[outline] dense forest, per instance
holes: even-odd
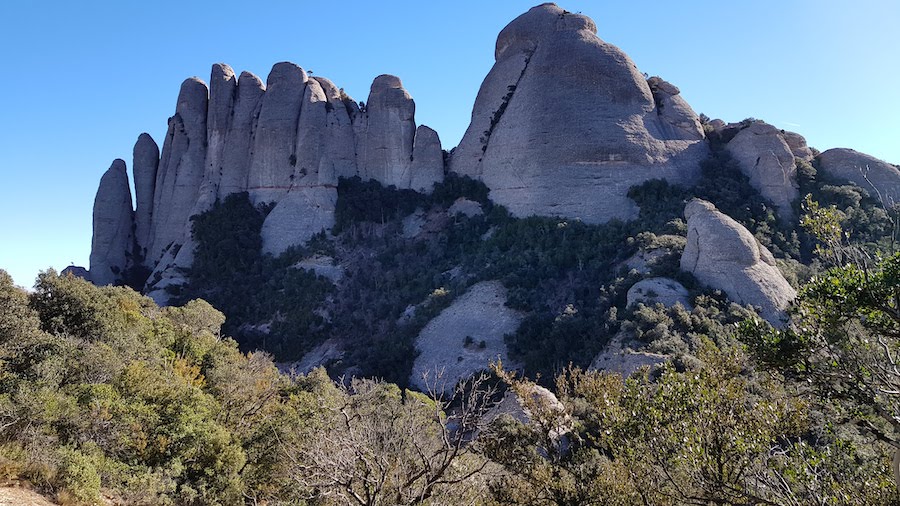
[[[894,252],[898,216],[860,188],[825,180],[805,161],[798,165],[803,200],[796,204],[797,223],[786,222],[752,187],[721,148],[722,140],[711,138],[714,153],[693,189],[654,180],[632,188],[629,195],[641,207],[638,220],[600,225],[538,217],[518,219],[490,201],[483,184],[450,175],[430,196],[349,178],[340,182],[335,229],[277,257],[261,253],[260,228],[269,208],[252,206],[246,194],[234,194],[192,220],[197,249],[189,284],[175,289],[177,305],[162,307],[128,287],[102,287],[48,270],[26,292],[0,270],[0,479],[24,481],[65,505],[398,504],[897,504],[900,500],[891,461],[900,445],[900,256]],[[677,269],[687,227],[681,216],[686,200],[702,197],[745,226],[774,253],[786,278],[799,289],[790,325],[779,330]],[[448,392],[407,389],[418,331],[470,285],[483,280],[500,280],[510,293],[508,305],[525,313],[525,322],[505,342],[523,368],[511,370],[499,363]],[[642,368],[628,378],[587,367],[614,336],[623,334],[668,359],[660,368]],[[647,274],[673,277],[689,288],[691,306],[625,305],[626,289]],[[328,339],[351,343],[349,355],[304,374],[279,369],[272,360],[291,361]],[[296,265],[304,258],[331,257],[346,270],[339,283]],[[645,275],[627,267],[625,260],[649,248],[663,251]],[[447,212],[461,198],[480,207],[476,214]],[[427,233],[403,233],[416,215]]]

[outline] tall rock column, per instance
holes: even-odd
[[[225,153],[228,132],[230,131],[234,115],[234,108],[237,85],[237,79],[231,67],[225,64],[217,63],[212,66],[209,88],[209,102],[207,114],[207,147],[203,179],[196,204],[191,214],[197,214],[211,208],[218,196],[218,189],[224,173]]]
[[[182,84],[174,116],[170,119],[155,186],[151,244],[147,256],[150,261],[158,261],[166,249],[173,244],[181,244],[184,231],[196,203],[204,173],[207,142],[207,124],[208,90],[204,82],[197,78],[189,78]]]
[[[261,80],[254,74],[245,71],[239,75],[233,110],[233,116],[226,136],[220,161],[221,171],[221,177],[217,191],[218,198],[223,199],[230,194],[246,191],[247,187],[255,132],[257,121],[260,111],[262,98],[265,92],[265,87]]]
[[[116,284],[122,280],[126,269],[130,266],[130,257],[134,244],[132,232],[134,221],[131,196],[125,161],[116,159],[102,177],[95,199],[93,209],[93,233],[90,257],[90,278],[93,283],[99,285]]]
[[[253,203],[276,202],[287,193],[293,183],[295,168],[297,164],[295,149],[299,116],[308,78],[304,70],[293,63],[283,62],[274,65],[267,79],[266,91],[262,98],[253,147],[248,179],[248,190]]]
[[[375,78],[371,86],[366,108],[364,121],[359,123],[357,130],[358,144],[357,153],[360,175],[364,180],[371,179],[381,182],[385,186],[393,185],[399,188],[408,188],[410,179],[409,166],[412,156],[415,131],[415,104],[411,96],[403,87],[399,78],[391,75],[382,75]]]
[[[133,149],[133,169],[136,205],[135,214],[135,239],[141,254],[144,258],[144,265],[150,267],[146,259],[147,249],[150,245],[153,214],[154,195],[160,155],[158,146],[149,134],[143,132],[139,137]]]

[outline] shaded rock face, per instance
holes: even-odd
[[[90,281],[90,274],[88,270],[80,266],[70,265],[62,270],[61,276],[72,276],[76,277]]]
[[[890,207],[900,202],[900,170],[895,166],[869,155],[845,148],[834,148],[821,153],[817,159],[819,170],[829,177],[839,181],[852,183],[864,189],[874,197],[880,199],[886,207]]]
[[[93,235],[90,259],[90,280],[97,285],[106,285],[119,283],[129,265],[134,243],[132,232],[134,221],[131,196],[125,161],[117,159],[103,175],[95,199],[93,209]]]
[[[150,246],[155,187],[160,153],[156,143],[148,133],[141,133],[133,149],[133,169],[136,202],[135,217],[135,238],[141,255],[146,256],[148,247]]]
[[[362,112],[354,100],[324,77],[311,78],[298,66],[284,61],[273,66],[265,86],[257,76],[245,71],[238,78],[227,64],[214,64],[208,85],[194,77],[183,82],[161,152],[148,134],[142,134],[133,148],[136,204],[134,237],[127,240],[112,228],[108,206],[95,209],[95,227],[92,259],[105,262],[98,272],[98,283],[112,282],[109,266],[119,270],[126,267],[123,255],[136,247],[145,267],[152,271],[144,290],[162,304],[166,303],[165,287],[186,281],[181,271],[192,266],[195,244],[191,238],[190,217],[208,210],[213,204],[231,194],[247,191],[254,203],[274,205],[262,228],[263,250],[277,254],[333,226],[338,178],[358,176],[387,184],[427,192],[444,177],[443,151],[436,131],[414,122],[415,102],[396,76],[382,75],[375,79],[367,108]],[[102,184],[102,201],[109,200],[109,184]]]
[[[675,87],[658,80],[659,108],[649,84],[625,53],[597,37],[594,22],[585,16],[569,13],[552,4],[543,4],[514,19],[498,36],[495,55],[497,60],[479,90],[468,130],[453,155],[450,170],[482,180],[490,188],[492,200],[507,207],[515,216],[554,215],[598,223],[614,218],[633,218],[638,208],[626,195],[629,187],[651,178],[663,178],[675,183],[689,184],[699,175],[699,163],[709,154],[696,116],[679,96]]]
[[[747,229],[715,208],[711,203],[698,199],[692,199],[685,208],[688,230],[687,244],[681,258],[681,269],[691,273],[701,282],[713,288],[721,290],[733,301],[758,307],[760,316],[775,326],[784,325],[786,317],[785,310],[797,293],[787,282],[777,267],[773,256]]]
[[[792,203],[799,195],[794,151],[788,143],[785,134],[774,126],[761,122],[756,122],[738,132],[726,146],[727,150],[738,163],[742,172],[749,178],[751,185],[776,206],[783,220],[793,217]],[[790,137],[798,153],[802,154],[806,143],[799,135],[793,133]]]
[[[505,364],[510,364],[503,335],[516,331],[524,316],[506,306],[506,290],[499,281],[489,281],[475,284],[423,328],[416,340],[416,348],[420,352],[414,363],[409,383],[423,392],[433,388],[439,391],[450,391],[460,381],[479,371],[487,369],[490,363],[499,359]]]

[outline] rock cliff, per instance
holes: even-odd
[[[597,223],[615,218],[628,219],[637,215],[637,206],[625,196],[630,187],[652,178],[662,178],[674,183],[691,183],[699,173],[699,164],[708,154],[697,116],[680,96],[677,88],[656,77],[650,84],[624,52],[597,37],[595,23],[586,16],[570,13],[552,4],[542,4],[521,15],[504,28],[497,39],[494,65],[478,91],[469,127],[451,159],[450,170],[482,180],[491,190],[491,199],[507,207],[515,216],[555,215]]]
[[[229,65],[214,64],[208,85],[196,77],[183,82],[161,151],[149,134],[141,134],[133,149],[136,209],[133,218],[125,219],[124,202],[132,203],[123,162],[117,161],[102,181],[94,211],[94,235],[91,263],[98,268],[94,281],[100,284],[121,282],[119,273],[140,263],[152,272],[144,289],[160,302],[166,302],[165,287],[185,281],[180,271],[191,266],[194,246],[190,232],[190,217],[208,210],[216,201],[234,193],[247,191],[254,203],[274,205],[262,229],[264,251],[277,254],[333,225],[338,178],[358,176],[388,185],[428,192],[444,177],[443,153],[437,132],[423,125],[415,125],[415,103],[396,76],[382,75],[374,79],[367,108],[362,109],[330,81],[320,77],[310,78],[302,68],[287,61],[274,65],[265,85],[254,75],[245,71],[237,78]]]
[[[834,148],[821,153],[817,159],[819,170],[828,176],[841,182],[849,182],[862,188],[878,199],[887,207],[891,207],[900,202],[900,168],[871,156],[850,149],[840,148]]]

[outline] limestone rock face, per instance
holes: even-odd
[[[785,309],[797,294],[780,272],[771,253],[755,239],[747,229],[715,208],[711,203],[698,199],[692,199],[685,208],[688,230],[687,244],[681,258],[681,269],[691,273],[702,283],[726,293],[729,298],[738,303],[760,307],[760,316],[776,326],[785,324]]]
[[[651,77],[648,81],[658,112],[664,132],[668,138],[683,138],[701,140],[705,137],[699,118],[690,106],[681,96],[678,88],[659,77]]]
[[[794,132],[784,131],[782,135],[790,148],[794,157],[797,159],[809,162],[813,160],[814,156],[811,149],[809,147],[805,138],[801,135]]]
[[[416,129],[412,157],[409,166],[409,179],[408,188],[429,194],[435,184],[443,181],[444,175],[444,168],[443,153],[440,140],[436,131],[424,125],[421,125]]]
[[[154,194],[160,155],[158,146],[149,134],[143,132],[139,137],[133,149],[133,164],[132,168],[134,177],[136,207],[135,212],[135,239],[142,255],[146,255],[146,250],[149,245],[153,211]]]
[[[649,305],[660,303],[667,307],[669,307],[679,304],[690,310],[691,306],[687,289],[680,283],[672,279],[666,278],[648,278],[635,283],[628,291],[626,296],[627,300],[627,306],[631,306],[640,302]]]
[[[596,356],[589,367],[589,370],[599,370],[617,373],[624,378],[628,378],[640,369],[645,367],[652,370],[664,364],[668,357],[663,355],[646,351],[637,351],[628,346],[631,335],[627,332],[618,332],[610,341],[605,350]]]
[[[210,208],[218,197],[218,190],[224,172],[225,152],[227,137],[234,115],[234,108],[237,80],[233,70],[228,65],[217,63],[212,66],[209,88],[209,103],[207,117],[207,149],[203,179],[197,201],[191,214],[197,214]]]
[[[92,283],[99,285],[107,285],[119,282],[129,264],[129,259],[134,243],[132,232],[134,221],[131,196],[125,161],[116,159],[102,177],[95,199],[93,209],[93,234],[89,268]]]
[[[391,75],[380,75],[373,81],[366,106],[364,122],[357,131],[358,141],[357,156],[362,178],[379,181],[386,186],[393,185],[399,188],[408,188],[410,179],[409,167],[413,154],[413,146],[416,129],[414,120],[415,104],[408,92],[404,89],[399,78]]]
[[[323,230],[330,230],[335,220],[334,215],[337,199],[337,190],[333,187],[312,186],[295,188],[283,197],[269,214],[263,224],[261,234],[264,252],[278,255],[291,246],[301,244]]]
[[[481,370],[486,369],[491,361],[502,360],[504,364],[510,364],[503,336],[517,329],[522,320],[521,314],[505,306],[506,290],[499,281],[488,281],[475,284],[426,325],[416,340],[416,347],[420,353],[414,363],[409,383],[423,392],[430,387],[445,391],[450,390],[460,381]],[[443,372],[439,384],[435,386],[436,374]],[[428,381],[424,380],[423,374],[428,374]]]
[[[817,159],[819,169],[828,176],[840,181],[850,182],[864,189],[875,198],[880,198],[886,206],[892,206],[900,202],[900,170],[895,166],[869,155],[845,148],[834,148],[821,153]]]
[[[784,136],[779,129],[763,122],[756,122],[741,130],[727,145],[727,150],[738,163],[742,172],[750,179],[750,184],[777,207],[782,218],[789,218],[793,216],[791,204],[799,195],[794,155]]]
[[[152,239],[147,254],[148,262],[156,262],[171,244],[181,241],[186,226],[197,201],[204,173],[207,141],[207,122],[208,90],[204,82],[196,78],[184,80],[180,91],[175,114],[169,121],[169,126],[163,148],[155,186],[151,233]]]
[[[295,148],[298,121],[308,78],[304,70],[293,63],[283,62],[274,65],[267,79],[266,91],[262,98],[253,147],[247,186],[253,203],[276,202],[288,192],[293,182],[297,163]]]
[[[660,112],[649,85],[632,61],[620,49],[597,38],[594,22],[585,16],[569,13],[552,4],[542,4],[513,20],[499,35],[495,52],[496,62],[478,92],[469,128],[451,159],[451,171],[481,179],[490,189],[492,200],[507,207],[515,216],[554,215],[598,223],[614,218],[628,219],[637,215],[637,207],[626,195],[628,188],[650,178],[663,178],[675,183],[689,184],[699,175],[699,162],[709,154],[700,134],[689,126],[690,108],[674,94],[675,87],[667,88],[668,110]]]
[[[260,111],[261,100],[265,92],[265,88],[261,80],[254,74],[247,72],[242,72],[238,80],[236,95],[234,100],[233,113],[225,138],[224,144],[218,166],[221,173],[217,193],[218,198],[222,199],[231,194],[247,190],[249,170],[257,118]]]
[[[342,95],[341,91],[329,80],[319,76],[311,78],[318,83],[327,100],[324,137],[322,149],[323,157],[319,171],[330,175],[330,179],[335,181],[342,177],[348,178],[357,175],[355,141],[351,113],[355,115],[358,111],[356,104],[346,95]]]

